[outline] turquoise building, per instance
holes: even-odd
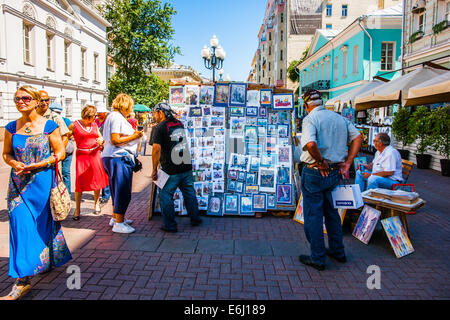
[[[310,88],[320,91],[325,102],[369,81],[376,77],[389,80],[401,75],[400,71],[390,72],[401,68],[402,22],[402,6],[399,5],[362,16],[357,19],[345,29],[341,30],[323,29],[317,30],[311,42],[309,52],[306,59],[297,67],[299,74],[299,90],[301,94]]]

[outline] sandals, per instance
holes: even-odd
[[[79,221],[80,219],[80,215],[76,216],[75,215],[71,218],[75,221]]]
[[[28,293],[31,289],[32,288],[28,279],[27,281],[16,281],[11,291],[7,296],[3,297],[0,298],[0,300],[18,300],[20,299]]]

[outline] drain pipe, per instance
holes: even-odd
[[[372,79],[372,71],[371,73],[372,67],[372,38],[365,28],[363,26],[361,23],[361,21],[368,17],[366,16],[365,15],[358,18],[358,23],[361,28],[369,38],[370,42],[369,47],[370,59],[369,57],[370,62],[369,67],[369,81],[373,80]]]

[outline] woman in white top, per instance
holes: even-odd
[[[125,214],[131,199],[132,180],[134,163],[134,157],[137,152],[137,147],[139,140],[143,135],[143,131],[135,131],[131,125],[127,120],[127,116],[133,111],[134,105],[133,99],[128,95],[121,93],[114,100],[112,104],[113,111],[106,120],[103,126],[103,134],[105,141],[105,146],[102,155],[102,164],[109,178],[110,187],[113,209],[113,217],[110,222],[113,232],[124,233],[131,233],[136,230],[130,226],[132,220],[125,220]]]

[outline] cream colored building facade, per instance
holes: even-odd
[[[179,79],[179,80],[183,79],[189,82],[199,82],[203,83],[205,81],[198,72],[189,66],[184,66],[173,63],[168,67],[153,67],[152,72],[164,81],[168,82],[169,80],[174,79]]]
[[[273,0],[267,0],[264,20],[258,35],[258,47],[255,54],[256,58],[255,67],[251,69],[256,82],[276,86],[289,88],[294,90],[298,88],[298,84],[291,81],[287,76],[287,70],[292,61],[300,59],[303,53],[308,47],[317,29],[329,29],[342,30],[352,23],[357,17],[399,4],[402,0]]]

